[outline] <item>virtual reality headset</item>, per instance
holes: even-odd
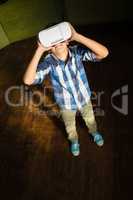
[[[67,40],[70,39],[72,34],[70,26],[68,22],[63,22],[56,25],[52,26],[51,27],[41,31],[38,33],[38,37],[41,44],[45,47],[50,47]]]

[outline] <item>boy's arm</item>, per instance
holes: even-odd
[[[44,47],[39,43],[38,42],[38,46],[33,57],[30,62],[24,75],[23,80],[25,84],[30,85],[33,83],[35,78],[37,67],[39,63],[40,59],[44,52],[50,50],[50,48],[46,48]]]
[[[102,59],[106,57],[107,57],[107,56],[109,53],[108,49],[106,47],[99,43],[93,40],[82,35],[75,31],[75,30],[72,26],[71,24],[70,27],[71,25],[72,35],[71,41],[72,40],[76,41],[84,45],[90,49],[95,53],[97,59]]]

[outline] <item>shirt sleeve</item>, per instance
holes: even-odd
[[[46,61],[45,62],[45,58],[43,62],[42,62],[38,65],[36,73],[35,78],[32,84],[32,85],[41,84],[45,78],[45,76],[49,74],[51,68],[50,67],[49,63]]]
[[[81,57],[82,61],[87,61],[98,62],[101,60],[97,58],[95,53],[93,52],[89,49],[85,47],[79,46],[77,46],[77,54]]]

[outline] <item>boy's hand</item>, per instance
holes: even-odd
[[[52,48],[50,47],[44,47],[38,40],[37,45],[38,43],[37,51],[40,51],[38,52],[43,53],[50,50]]]
[[[72,33],[72,35],[70,39],[70,41],[76,41],[77,39],[78,34],[72,25],[69,23]]]

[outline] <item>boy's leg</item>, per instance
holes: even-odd
[[[90,99],[89,103],[84,106],[83,107],[80,111],[83,118],[85,122],[87,127],[89,128],[89,132],[92,133],[96,132],[97,130],[97,123],[96,122],[94,113],[91,101]]]
[[[71,143],[71,152],[74,156],[78,156],[80,153],[80,151],[78,139],[78,135],[76,129],[76,111],[65,110],[61,110],[61,115],[65,125],[66,131],[68,135],[68,139]]]
[[[83,118],[84,119],[86,124],[89,129],[90,134],[93,136],[94,141],[94,143],[95,141],[98,146],[102,146],[104,143],[103,137],[102,136],[97,130],[97,124],[96,122],[94,113],[93,108],[91,101],[91,99],[88,104],[84,106],[81,110],[81,114]]]
[[[73,111],[64,109],[60,111],[61,115],[62,118],[65,125],[66,131],[68,135],[68,139],[71,141],[79,140],[78,139],[78,135],[76,129],[76,111]]]

